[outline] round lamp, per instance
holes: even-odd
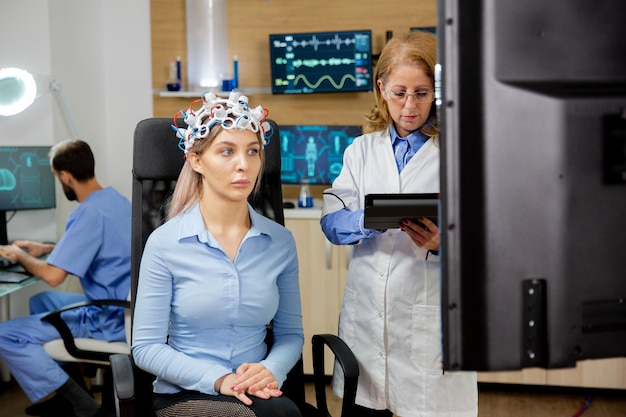
[[[2,68],[0,71],[0,115],[5,116],[10,116],[20,113],[33,103],[36,97],[37,87],[34,77],[28,72],[24,70],[16,68]]]

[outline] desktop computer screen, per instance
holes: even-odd
[[[51,146],[1,146],[0,151],[0,244],[7,243],[6,228],[6,212],[10,211],[55,208],[55,195],[54,176],[51,170],[48,154]]]
[[[343,155],[345,148],[353,142],[356,137],[361,135],[361,127],[354,125],[331,126],[327,125],[280,125],[281,156],[281,181],[285,184],[299,184],[306,181],[311,184],[330,185],[339,174],[343,164]]]

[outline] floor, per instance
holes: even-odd
[[[618,391],[543,389],[532,387],[510,386],[494,384],[480,386],[479,393],[479,417],[626,417],[626,391]],[[14,383],[4,385],[0,393],[0,417],[25,417],[24,409],[29,403],[20,388]],[[329,395],[329,408],[334,417],[339,417],[340,400]],[[314,404],[314,396],[312,385],[307,384],[307,399]],[[587,408],[583,410],[585,403],[589,400]]]
[[[479,389],[479,417],[567,417],[626,417],[626,390],[592,390],[551,387],[508,386],[504,384],[480,384]]]

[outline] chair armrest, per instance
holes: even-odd
[[[126,354],[112,354],[109,359],[111,366],[114,391],[117,399],[124,401],[131,401],[134,397],[134,388],[135,384],[134,377],[134,365],[131,356]]]
[[[116,306],[130,309],[130,301],[126,300],[121,300],[104,299],[100,300],[93,300],[76,303],[61,308],[49,313],[41,318],[42,321],[48,322],[54,326],[60,334],[66,349],[71,356],[81,359],[97,360],[105,362],[109,360],[110,353],[102,352],[88,351],[78,348],[74,341],[74,337],[69,328],[61,316],[62,313],[68,311],[89,306]]]
[[[318,410],[324,414],[330,416],[328,409],[326,395],[326,386],[324,364],[324,345],[328,346],[335,356],[335,358],[341,367],[344,375],[344,389],[341,415],[346,416],[353,415],[359,372],[359,366],[356,358],[346,343],[337,336],[330,334],[313,335],[312,341],[314,381],[317,406]]]
[[[114,400],[117,417],[133,417],[135,413],[135,407],[134,403],[135,397],[135,366],[131,356],[127,354],[112,354],[109,359],[111,366],[111,370],[114,395]]]
[[[148,411],[152,409],[153,383],[155,376],[139,368],[135,363],[131,354],[112,354],[109,360],[111,367],[112,380],[114,391],[114,399],[116,410],[116,417],[141,417],[149,415],[152,416],[152,412]]]

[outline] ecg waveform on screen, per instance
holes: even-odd
[[[350,46],[356,43],[356,38],[353,36],[349,36],[342,39],[337,33],[333,37],[325,39],[320,39],[317,35],[313,35],[308,39],[296,40],[298,39],[287,40],[284,42],[275,43],[275,46],[282,47],[307,48],[311,46],[315,52],[321,46],[333,47],[337,50],[341,50],[342,47],[347,47],[354,48]]]
[[[354,65],[357,61],[356,59],[348,58],[331,58],[327,59],[297,59],[291,60],[291,65],[295,68],[305,67],[314,68],[318,66],[329,66],[350,65]],[[285,65],[289,63],[289,59],[282,57],[278,57],[275,61],[277,65]]]

